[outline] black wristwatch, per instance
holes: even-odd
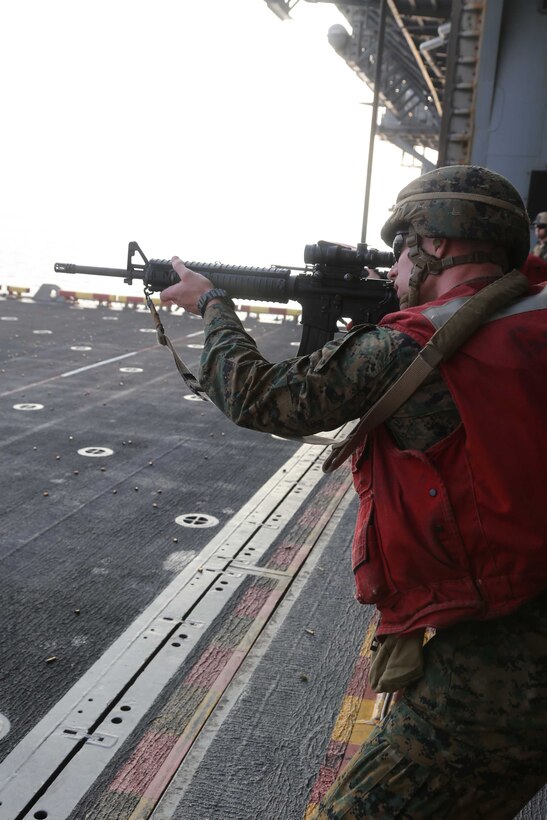
[[[206,306],[213,299],[220,298],[227,302],[230,306],[234,307],[234,304],[226,290],[221,288],[214,288],[201,295],[197,303],[197,307],[203,319]]]

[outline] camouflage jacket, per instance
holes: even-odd
[[[547,242],[544,243],[538,242],[533,248],[531,252],[533,255],[537,256],[546,261],[547,261]]]
[[[271,364],[260,354],[254,341],[245,331],[235,312],[226,303],[213,303],[205,311],[205,340],[199,377],[200,383],[215,404],[236,424],[256,430],[286,436],[301,436],[334,429],[351,420],[361,417],[413,360],[420,347],[402,332],[370,325],[359,326],[340,339],[334,340],[312,354]],[[399,448],[425,450],[454,430],[460,420],[449,390],[436,371],[391,418],[387,424]]]

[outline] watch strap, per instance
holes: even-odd
[[[197,303],[197,307],[202,317],[203,318],[207,304],[214,299],[220,298],[227,302],[233,307],[234,304],[226,290],[221,288],[214,288],[201,295]]]

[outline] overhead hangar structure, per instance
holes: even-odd
[[[384,113],[376,128],[376,135],[393,143],[428,167],[434,167],[423,155],[424,148],[440,151],[443,111],[451,107],[452,79],[457,72],[459,76],[457,110],[461,120],[465,110],[468,120],[463,128],[461,122],[453,153],[454,161],[464,161],[469,151],[469,139],[478,57],[478,48],[483,18],[483,2],[474,2],[471,9],[462,10],[462,3],[449,0],[351,0],[345,3],[333,2],[347,20],[348,28],[341,24],[332,25],[328,33],[328,39],[334,49],[372,90]],[[287,19],[296,3],[292,0],[266,0],[269,7],[283,19]],[[449,36],[453,27],[466,32],[457,51],[452,47],[456,39]]]
[[[527,203],[531,217],[547,207],[547,110],[545,106],[545,79],[547,75],[547,0],[425,0],[302,0],[306,2],[332,2],[346,19],[348,25],[335,24],[327,34],[332,47],[375,93],[369,160],[370,165],[374,136],[387,140],[421,161],[425,171],[434,166],[423,156],[425,148],[438,151],[437,165],[476,164],[488,166],[511,179]],[[281,19],[288,19],[299,0],[264,0]]]

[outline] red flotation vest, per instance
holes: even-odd
[[[547,290],[535,285],[527,295],[488,320],[440,370],[459,411],[461,423],[454,432],[424,452],[397,448],[385,424],[374,430],[353,457],[354,480],[360,503],[353,548],[353,563],[358,601],[376,604],[382,615],[378,634],[405,634],[426,626],[445,627],[464,619],[485,619],[507,614],[547,588]],[[443,299],[385,317],[381,323],[404,333],[424,345],[442,322],[479,287],[467,284],[454,289]]]

